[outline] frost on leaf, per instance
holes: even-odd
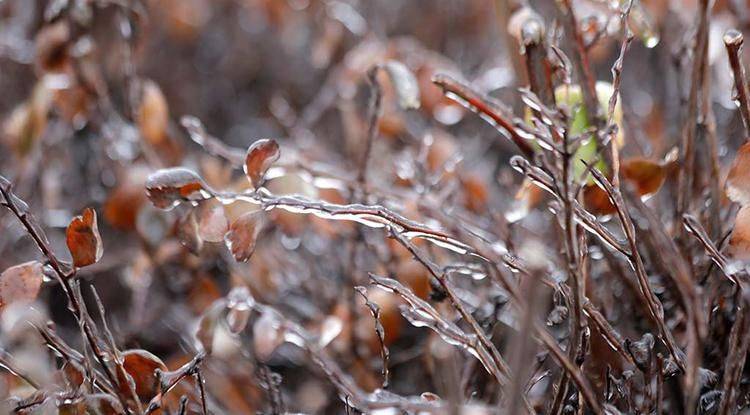
[[[261,139],[254,142],[248,149],[245,158],[243,168],[246,175],[252,184],[257,190],[263,183],[265,174],[272,164],[280,158],[280,151],[278,143],[272,139]]]
[[[96,212],[91,208],[86,208],[82,215],[77,216],[72,219],[66,231],[66,240],[68,248],[72,256],[75,267],[84,267],[95,263],[99,261],[103,253],[102,243],[98,228]]]
[[[184,201],[194,202],[207,199],[211,197],[210,193],[207,186],[201,177],[196,173],[188,169],[182,168],[170,168],[157,171],[149,176],[146,182],[146,192],[153,205],[162,209],[168,210],[173,208]]]
[[[43,279],[43,271],[42,264],[37,261],[32,261],[10,267],[0,274],[0,309],[13,302],[30,302],[35,300],[39,292]]]

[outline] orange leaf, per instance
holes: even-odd
[[[745,143],[739,149],[729,172],[726,182],[726,195],[731,200],[742,205],[746,205],[750,204],[750,143]]]
[[[198,174],[188,169],[182,168],[169,168],[157,171],[149,176],[146,182],[146,192],[153,205],[159,208],[168,210],[173,208],[178,205],[181,201],[195,201],[204,200],[210,198],[207,186]]]
[[[739,210],[736,217],[733,231],[729,243],[729,253],[734,260],[746,260],[750,259],[750,206],[746,205]]]
[[[82,215],[77,216],[72,219],[66,231],[66,243],[73,258],[73,262],[76,267],[87,266],[98,262],[103,253],[102,241],[98,229],[96,212],[91,208],[86,208]]]
[[[122,354],[124,371],[133,379],[136,392],[142,402],[149,402],[159,391],[158,379],[155,374],[155,370],[167,371],[167,367],[158,357],[147,351],[138,349],[124,351]],[[130,396],[130,391],[125,377],[123,373],[118,371],[118,382],[121,393],[125,396]]]
[[[244,166],[244,171],[250,181],[257,190],[263,183],[265,174],[268,169],[280,156],[280,151],[278,143],[272,139],[261,139],[254,142],[247,151]]]
[[[42,264],[37,261],[32,261],[7,268],[0,276],[0,308],[13,302],[30,302],[35,300],[39,292],[43,279],[43,273]]]
[[[665,181],[666,175],[666,170],[660,163],[646,159],[640,158],[633,158],[623,162],[621,168],[622,177],[635,185],[637,193],[641,196],[648,196],[657,192]]]

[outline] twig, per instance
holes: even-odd
[[[724,33],[723,40],[726,47],[730,66],[733,73],[735,93],[737,102],[745,130],[745,136],[750,140],[750,92],[747,81],[745,77],[746,72],[742,60],[742,48],[744,40],[742,33],[735,29],[730,29]]]
[[[493,126],[501,128],[506,132],[511,140],[526,157],[532,157],[534,153],[533,149],[530,145],[518,132],[516,128],[509,119],[510,117],[505,110],[501,108],[488,97],[474,90],[470,87],[444,74],[438,74],[433,77],[433,83],[442,88],[447,97],[460,103],[490,122]]]
[[[70,280],[75,277],[75,267],[69,274],[64,271],[61,264],[49,246],[47,239],[40,228],[34,225],[24,202],[12,193],[10,182],[0,175],[0,193],[5,201],[1,204],[9,209],[21,223],[27,232],[32,238],[54,271],[58,281],[67,297],[71,311],[81,327],[88,344],[102,368],[115,394],[126,412],[130,412],[127,400],[116,387],[117,383],[114,375],[106,363],[106,359],[98,345],[96,337],[70,284]],[[19,207],[19,203],[23,203],[23,208]]]
[[[382,363],[382,373],[383,379],[382,386],[384,390],[389,387],[389,351],[385,342],[385,334],[381,319],[381,312],[380,308],[377,304],[370,301],[367,295],[367,291],[364,287],[358,286],[354,290],[361,295],[371,313],[375,323],[375,331],[379,341]]]
[[[632,219],[627,211],[619,189],[613,187],[603,174],[596,169],[591,169],[592,174],[597,183],[606,191],[617,212],[620,222],[629,244],[630,250],[628,257],[635,271],[643,299],[654,323],[658,329],[662,340],[680,369],[684,372],[686,368],[684,355],[677,345],[672,334],[663,318],[663,306],[654,293],[647,275],[643,261],[639,252],[635,234],[635,229]]]
[[[370,85],[370,100],[368,110],[369,115],[368,120],[368,127],[364,153],[360,162],[357,178],[358,183],[365,185],[368,165],[373,144],[377,134],[382,110],[382,88],[377,78],[380,67],[376,65],[368,70],[367,75],[368,84]]]

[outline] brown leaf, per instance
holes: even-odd
[[[183,201],[188,201],[192,202],[209,199],[211,197],[210,190],[201,177],[196,173],[188,169],[178,167],[159,170],[151,174],[146,181],[146,192],[148,197],[155,206],[162,209],[169,210],[175,207]]]
[[[263,183],[265,174],[268,169],[280,156],[280,151],[278,143],[272,139],[261,139],[254,142],[249,148],[246,154],[245,161],[243,168],[246,175],[252,184],[257,190]]]
[[[201,251],[203,244],[203,240],[200,235],[198,222],[194,211],[196,210],[192,209],[183,216],[179,218],[176,225],[177,229],[177,236],[181,243],[192,253],[197,255]]]
[[[746,205],[739,210],[735,219],[734,228],[729,243],[729,253],[734,260],[750,260],[750,205]]]
[[[255,211],[244,214],[231,224],[229,230],[224,237],[227,246],[237,262],[245,262],[251,257],[255,249],[257,238],[262,228],[265,221],[264,211]]]
[[[208,207],[201,212],[200,220],[198,226],[200,238],[205,241],[210,242],[220,242],[224,241],[224,235],[229,231],[229,225],[224,211],[224,207],[220,205],[217,205],[212,207]]]
[[[637,193],[641,196],[649,196],[655,193],[660,189],[666,178],[666,169],[658,162],[641,158],[635,158],[626,160],[622,163],[621,168],[622,177],[630,182],[635,186]]]
[[[726,182],[726,194],[729,199],[744,206],[750,204],[750,142],[742,145],[739,149],[729,172]]]
[[[32,261],[7,268],[0,276],[0,308],[13,302],[29,302],[33,301],[37,298],[43,279],[43,271],[42,264],[37,261]]]
[[[72,219],[66,231],[66,240],[68,248],[73,258],[73,262],[76,267],[84,267],[98,262],[103,253],[102,241],[98,229],[96,212],[91,208],[86,208],[82,215],[77,216]]]
[[[161,90],[157,84],[150,80],[146,80],[143,85],[143,93],[137,116],[138,126],[142,136],[152,145],[157,145],[163,142],[167,135],[167,131],[169,120],[169,112],[167,102]]]
[[[157,378],[155,374],[155,370],[167,371],[167,367],[158,357],[147,351],[138,349],[124,351],[122,354],[124,371],[132,378],[134,383],[136,392],[142,402],[149,402],[159,391],[159,387]],[[130,391],[125,375],[118,371],[118,382],[120,390],[123,396],[130,396]]]

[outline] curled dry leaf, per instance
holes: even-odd
[[[253,143],[248,149],[245,157],[245,161],[243,167],[245,173],[253,186],[257,189],[263,184],[265,174],[271,165],[280,158],[280,149],[278,143],[273,139],[259,139]]]
[[[414,74],[405,65],[398,61],[390,60],[383,65],[397,94],[400,107],[406,110],[411,109],[418,109],[420,106],[420,93],[419,84]]]
[[[750,260],[750,205],[746,205],[739,210],[735,219],[734,229],[733,229],[729,244],[729,253],[733,259],[743,261]]]
[[[149,176],[146,182],[146,189],[147,195],[153,204],[157,207],[168,211],[184,201],[194,202],[207,199],[211,197],[211,193],[204,181],[198,174],[188,169],[182,168],[169,168],[159,170]]]
[[[750,142],[742,145],[739,149],[729,172],[726,182],[726,194],[729,199],[744,206],[750,204]]]
[[[68,248],[72,256],[75,267],[84,267],[98,262],[103,253],[102,241],[98,230],[97,217],[96,212],[91,208],[86,208],[81,215],[74,217],[71,221],[66,231],[66,240]]]
[[[43,279],[43,269],[42,264],[37,261],[32,261],[10,267],[0,274],[0,309],[13,302],[30,302],[35,300],[39,292]]]
[[[199,235],[202,240],[209,242],[220,242],[224,241],[224,235],[228,232],[229,226],[223,206],[219,205],[208,207],[201,212],[200,220],[198,226]]]
[[[227,247],[237,262],[246,262],[252,255],[255,249],[258,235],[262,229],[265,219],[265,213],[263,210],[246,213],[233,222],[230,227],[224,238]]]
[[[157,377],[155,373],[156,370],[166,371],[167,367],[158,357],[145,350],[137,349],[124,351],[122,354],[124,371],[132,378],[134,383],[136,392],[142,402],[149,402],[159,391],[159,386]],[[130,391],[125,375],[118,371],[118,382],[120,390],[123,396],[130,396]]]
[[[161,90],[157,84],[150,80],[146,80],[143,85],[143,93],[137,115],[138,126],[141,134],[150,144],[155,145],[162,143],[167,136],[167,131],[169,119],[169,112],[167,102]]]

